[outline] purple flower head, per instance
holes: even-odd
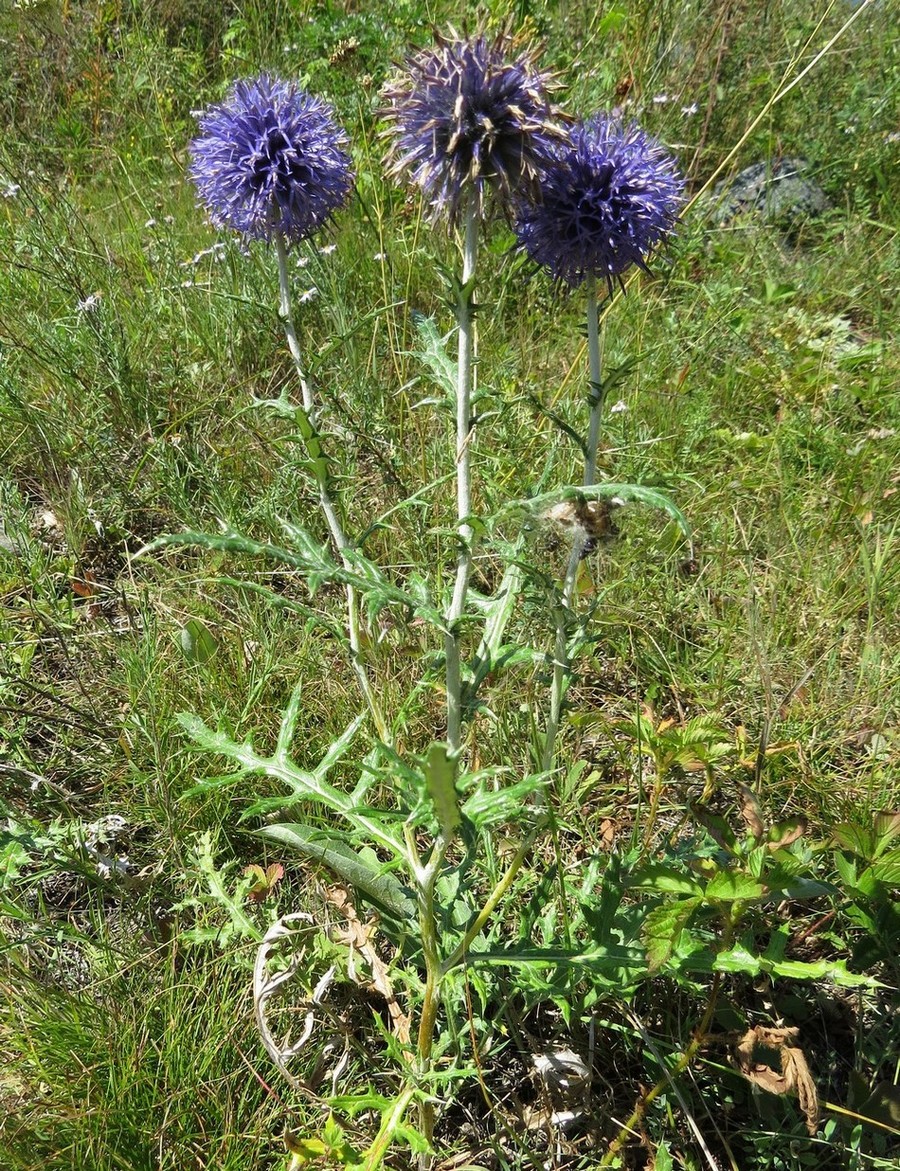
[[[646,269],[645,256],[674,229],[682,199],[684,181],[677,173],[675,161],[658,142],[633,125],[626,129],[610,117],[600,114],[572,129],[570,144],[557,149],[553,161],[542,176],[540,201],[520,205],[516,227],[520,245],[558,281],[575,287],[590,275],[605,279],[612,294],[613,281],[634,263]]]
[[[392,81],[384,90],[393,141],[388,160],[390,174],[398,176],[406,172],[428,199],[433,220],[446,213],[451,223],[457,222],[470,193],[475,199],[478,212],[483,215],[487,195],[493,194],[504,211],[508,211],[514,198],[535,192],[542,167],[549,161],[553,145],[566,137],[546,94],[552,79],[536,70],[531,54],[522,51],[511,62],[506,55],[512,44],[505,33],[490,41],[482,35],[467,41],[451,30],[449,38],[437,37],[437,46],[408,57],[405,72]]]
[[[297,242],[309,236],[346,202],[353,180],[351,160],[344,148],[348,140],[325,102],[300,90],[295,84],[263,75],[254,80],[238,81],[224,102],[209,109],[199,116],[200,135],[190,144],[191,161],[189,173],[214,225],[236,230],[247,237],[270,241],[278,234],[288,242]]]

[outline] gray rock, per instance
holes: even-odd
[[[822,188],[807,175],[811,165],[804,158],[792,157],[774,161],[757,163],[743,170],[733,179],[720,182],[713,192],[714,211],[713,218],[718,224],[725,224],[739,217],[750,215],[788,231],[796,230],[804,220],[819,215],[831,206]]]

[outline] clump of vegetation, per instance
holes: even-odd
[[[431,36],[460,13],[404,0],[368,16],[337,6],[21,5],[0,19],[11,66],[0,85],[5,134],[0,161],[0,397],[6,456],[0,482],[0,777],[5,1019],[0,1150],[10,1168],[404,1166],[891,1167],[897,1158],[897,908],[896,431],[893,277],[898,261],[898,188],[888,164],[899,113],[897,46],[884,5],[832,6],[816,21],[790,0],[760,18],[752,7],[626,5],[563,19],[550,5],[490,6],[483,34]],[[789,225],[711,209],[708,191],[750,163],[803,158],[831,206]]]

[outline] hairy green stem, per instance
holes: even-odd
[[[589,274],[586,281],[587,305],[587,329],[590,370],[590,421],[584,475],[584,486],[590,486],[596,482],[597,468],[597,455],[599,443],[601,418],[604,398],[601,377],[601,360],[599,322],[595,275]]]
[[[451,954],[443,964],[443,972],[447,973],[464,961],[469,947],[489,921],[494,911],[507,892],[526,859],[530,856],[534,843],[544,824],[543,820],[530,830],[517,851],[504,874],[496,884],[481,910],[467,929],[463,938]]]
[[[471,399],[473,376],[473,335],[472,290],[476,259],[478,230],[480,222],[476,199],[470,197],[464,216],[463,263],[457,303],[458,345],[456,412],[456,442],[457,512],[459,548],[454,589],[447,617],[448,634],[445,639],[448,747],[452,753],[458,752],[462,743],[461,666],[460,634],[458,623],[464,612],[472,559],[472,529],[467,519],[471,514],[471,481],[469,448],[471,435]]]
[[[667,1070],[662,1078],[649,1090],[642,1094],[628,1120],[621,1125],[618,1133],[597,1165],[598,1168],[612,1167],[616,1163],[628,1138],[643,1121],[650,1105],[670,1084],[692,1064],[708,1036],[716,1005],[721,984],[721,973],[715,972],[709,998],[701,1021],[694,1033],[692,1040],[682,1053],[671,1070]]]
[[[314,400],[305,373],[294,321],[287,265],[287,247],[281,232],[275,234],[276,253],[278,262],[280,301],[279,299],[279,315],[283,322],[288,344],[300,386],[303,406],[311,424],[315,425]]]
[[[378,1171],[382,1164],[409,1105],[416,1093],[415,1087],[409,1084],[401,1092],[388,1113],[384,1116],[378,1133],[364,1155],[362,1166],[363,1171]]]
[[[315,401],[304,369],[293,316],[287,261],[287,249],[283,236],[277,232],[275,239],[279,278],[279,314],[283,321],[288,344],[301,390],[302,407],[311,428],[315,429],[316,423]],[[379,738],[390,745],[392,739],[390,729],[377,701],[362,654],[362,644],[358,596],[354,587],[348,584],[346,588],[349,638],[353,668]],[[350,547],[335,506],[330,495],[325,461],[313,457],[310,461],[316,480],[319,503],[327,524],[332,542],[346,570],[353,569],[347,553]]]
[[[442,832],[436,840],[427,864],[417,877],[420,928],[426,976],[420,1014],[417,1038],[417,1071],[420,1079],[425,1080],[430,1072],[436,1024],[441,1001],[442,981],[444,973],[441,961],[435,903],[435,889],[449,842],[446,835]],[[435,1118],[434,1105],[427,1088],[419,1108],[420,1130],[430,1144],[433,1138]]]

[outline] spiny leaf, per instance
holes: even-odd
[[[450,335],[441,336],[438,332],[434,319],[415,312],[412,315],[420,343],[417,355],[429,370],[435,383],[451,397],[455,396],[457,380],[457,363],[448,356],[446,348]]]

